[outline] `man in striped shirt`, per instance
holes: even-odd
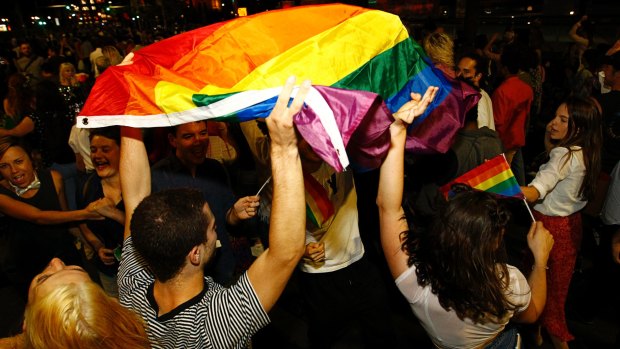
[[[310,85],[307,81],[303,83],[290,107],[286,107],[295,81],[289,78],[271,114],[267,119],[271,140],[271,160],[274,188],[269,240],[270,246],[230,288],[226,289],[204,275],[204,267],[214,255],[216,240],[215,221],[208,203],[204,202],[200,193],[189,189],[173,189],[150,195],[150,175],[147,156],[139,129],[124,128],[121,144],[121,178],[126,214],[125,237],[118,277],[120,302],[140,314],[146,323],[147,333],[154,348],[244,348],[255,332],[269,322],[267,314],[277,300],[304,251],[305,239],[305,210],[303,178],[292,117],[300,110]]]

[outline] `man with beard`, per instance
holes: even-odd
[[[481,98],[478,103],[477,111],[478,115],[477,120],[477,126],[480,128],[485,126],[492,130],[495,130],[495,125],[493,115],[493,110],[491,98],[485,90],[480,86],[484,82],[485,74],[485,70],[488,65],[488,61],[478,54],[472,52],[462,56],[457,66],[457,77],[468,82],[477,88],[481,94]]]
[[[19,58],[15,59],[14,64],[16,68],[17,72],[21,73],[35,79],[39,79],[40,77],[41,66],[44,62],[43,58],[33,53],[31,45],[27,42],[22,42],[19,47]]]

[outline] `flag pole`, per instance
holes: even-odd
[[[523,197],[523,201],[525,205],[525,206],[527,209],[533,222],[535,222],[536,221],[532,211],[528,204],[525,197],[524,199]]]

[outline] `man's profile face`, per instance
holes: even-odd
[[[203,210],[203,214],[206,216],[209,223],[206,229],[206,239],[205,243],[206,252],[203,257],[205,263],[209,262],[213,257],[214,254],[217,247],[217,238],[216,225],[215,218],[207,202],[204,203]]]
[[[207,152],[209,137],[206,122],[202,121],[197,122],[192,122],[178,126],[175,135],[169,135],[170,144],[175,148],[175,154],[185,165],[197,165],[202,164],[205,160]]]
[[[469,81],[477,87],[480,79],[480,75],[476,68],[476,61],[467,57],[463,57],[459,62],[457,66],[457,76]]]

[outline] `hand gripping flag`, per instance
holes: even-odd
[[[241,121],[268,116],[286,79],[291,75],[312,80],[314,86],[303,110],[295,119],[296,127],[320,157],[339,172],[348,165],[349,157],[358,169],[377,168],[389,147],[389,125],[392,120],[391,114],[408,101],[410,92],[424,93],[428,86],[439,86],[438,93],[426,112],[410,127],[407,145],[409,150],[423,152],[447,152],[458,129],[462,126],[465,114],[479,99],[479,94],[467,85],[449,78],[431,65],[419,45],[412,40],[397,16],[385,12],[338,4],[300,7],[268,12],[215,24],[178,35],[148,46],[136,52],[132,65],[110,67],[99,77],[78,119],[78,127],[100,127],[114,125],[141,127],[163,127],[199,120]]]

